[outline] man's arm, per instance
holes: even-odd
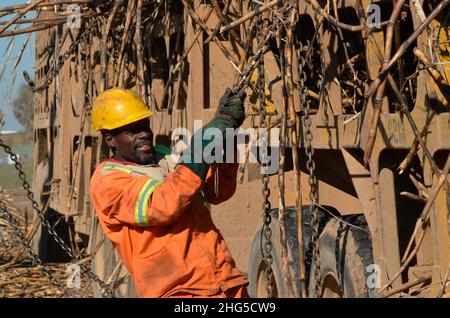
[[[204,157],[204,149],[211,144],[223,143],[221,139],[215,137],[211,131],[219,130],[223,135],[227,129],[235,129],[241,126],[245,118],[244,102],[246,95],[244,91],[233,93],[231,89],[227,88],[219,103],[216,113],[212,121],[201,129],[197,131],[191,139],[190,145],[184,152],[180,159],[179,164],[189,168],[203,180],[207,180],[206,179],[211,163],[206,161]],[[200,143],[200,145],[195,145],[195,143]],[[198,156],[200,160],[197,163]],[[204,133],[207,135],[205,139]],[[210,132],[213,136],[209,135]]]
[[[146,226],[168,225],[179,219],[187,209],[193,201],[197,199],[202,182],[198,176],[185,166],[178,166],[175,171],[167,175],[166,181],[161,182],[146,176],[133,176],[125,171],[105,171],[101,169],[95,173],[91,181],[90,192],[93,204],[99,216],[106,225],[111,226],[126,224],[145,227]]]

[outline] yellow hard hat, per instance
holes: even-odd
[[[114,88],[102,92],[94,101],[92,109],[92,125],[94,130],[102,130],[100,129],[110,130],[121,127],[151,116],[155,113],[150,111],[142,99],[132,91],[119,88]]]

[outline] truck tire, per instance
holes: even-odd
[[[250,297],[257,298],[267,298],[267,293],[266,289],[267,283],[267,279],[265,273],[265,263],[263,259],[263,226],[261,223],[254,237],[250,254],[248,278],[249,282],[248,290]],[[273,259],[272,268],[274,279],[274,287],[273,296],[276,298],[282,298],[287,297],[287,287],[284,281],[282,269],[280,235],[278,217],[278,209],[272,209],[270,212],[272,219],[270,227],[272,231],[272,250],[271,254]],[[286,223],[287,227],[286,231],[288,239],[288,244],[290,259],[291,276],[293,280],[293,287],[295,296],[299,298],[300,292],[299,269],[297,232],[295,218],[295,207],[286,207]],[[303,236],[305,260],[305,277],[309,277],[309,270],[311,262],[311,227],[310,223],[311,219],[309,211],[309,206],[304,206],[302,211],[303,219]],[[325,225],[327,217],[322,211],[319,211],[319,224]]]
[[[370,266],[373,262],[371,238],[368,232],[362,230],[348,225],[333,217],[326,225],[320,236],[319,242],[320,258],[320,298],[368,298],[374,296],[374,290],[369,288],[367,283],[370,273]],[[346,222],[357,225],[360,227],[367,229],[366,223],[363,215],[359,215],[341,218]],[[315,264],[313,260],[311,268],[308,294],[313,297],[315,296],[315,279],[314,270]]]
[[[94,252],[97,246],[100,246],[93,259],[92,262],[92,270],[105,284],[109,280],[114,270],[121,260],[120,256],[112,243],[104,234],[100,225],[97,221],[92,225],[96,227],[91,232],[90,252]],[[128,272],[125,265],[122,265],[118,278],[127,276],[120,286],[119,285],[115,290],[114,298],[132,298],[136,297],[134,282]],[[104,297],[101,291],[101,287],[92,280],[93,292],[93,296],[96,298],[102,298]],[[99,244],[103,238],[103,243]]]

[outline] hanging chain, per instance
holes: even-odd
[[[91,22],[88,26],[82,33],[78,35],[77,39],[72,43],[67,51],[61,56],[56,57],[52,68],[46,78],[45,82],[41,85],[33,88],[33,92],[42,92],[48,88],[59,73],[59,72],[64,65],[66,60],[68,60],[79,48],[80,43],[90,35],[94,28],[100,20],[100,16]]]
[[[16,236],[20,241],[25,248],[26,251],[29,255],[34,265],[39,267],[47,278],[50,280],[53,285],[63,292],[65,297],[67,295],[67,291],[65,286],[58,281],[53,275],[48,267],[44,265],[34,251],[30,243],[24,234],[20,229],[16,223],[16,221],[12,215],[8,208],[4,202],[0,200],[0,215],[3,216],[10,225],[12,227],[13,231]]]
[[[311,224],[312,230],[312,237],[314,268],[314,280],[315,284],[314,289],[316,298],[320,296],[321,283],[320,280],[320,262],[319,239],[319,227],[317,201],[317,181],[315,175],[315,163],[313,157],[314,153],[314,149],[312,145],[313,135],[311,129],[312,121],[310,115],[310,101],[307,97],[305,81],[306,82],[306,64],[312,61],[307,61],[303,54],[305,53],[301,42],[299,42],[299,47],[297,51],[299,75],[299,84],[303,114],[304,135],[305,153],[307,157],[307,161],[306,166],[309,173],[309,177],[308,181],[310,188],[309,198],[310,200],[309,212],[312,216]]]
[[[263,206],[264,216],[263,233],[264,239],[263,260],[265,264],[265,273],[267,281],[266,292],[267,290],[267,298],[273,298],[273,274],[272,265],[273,261],[272,256],[272,231],[270,227],[271,223],[271,214],[270,216],[271,204],[269,198],[270,197],[269,178],[269,174],[262,174],[263,192]],[[257,85],[258,87],[258,95],[260,111],[260,128],[266,128],[267,126],[266,120],[265,97],[265,87],[264,64],[264,54],[260,54],[257,61],[258,73]],[[262,166],[267,165],[266,160],[268,145],[268,136],[266,130],[263,136],[260,136],[261,147],[262,153],[261,158]],[[260,41],[264,39],[263,34],[264,27],[263,24],[263,19],[260,13],[257,18],[257,35]],[[264,52],[260,49],[258,53]]]
[[[259,64],[263,56],[270,46],[270,42],[274,37],[278,36],[282,29],[283,29],[283,25],[282,21],[275,21],[267,27],[262,28],[266,31],[266,35],[264,38],[262,35],[262,30],[258,29],[262,27],[257,20],[257,34],[261,34],[258,40],[258,49],[256,53],[250,58],[248,64],[245,69],[241,73],[239,82],[232,88],[233,92],[239,91],[246,86],[251,79],[251,75],[252,75],[255,69],[259,67]],[[288,7],[284,7],[278,14],[284,14]],[[262,15],[258,14],[258,19]]]
[[[22,182],[22,187],[26,192],[27,198],[31,201],[33,210],[36,212],[41,221],[43,226],[54,239],[67,254],[73,259],[80,259],[79,257],[74,255],[70,247],[69,248],[66,244],[55,231],[51,225],[45,217],[43,212],[41,211],[37,202],[35,201],[33,192],[31,190],[30,184],[27,182],[25,173],[23,172],[23,168],[16,155],[7,144],[6,145],[2,139],[0,139],[0,145],[8,155],[9,155],[15,166],[15,168],[18,172],[19,177]],[[114,292],[108,284],[106,284],[84,264],[80,264],[80,267],[85,271],[88,276],[102,287],[106,296],[113,298]]]

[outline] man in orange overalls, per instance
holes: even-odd
[[[104,232],[118,250],[135,283],[138,297],[245,297],[247,280],[236,267],[222,236],[213,223],[210,212],[204,203],[218,204],[228,199],[235,193],[238,164],[208,164],[202,157],[200,162],[195,162],[193,144],[187,149],[178,163],[174,162],[169,149],[152,144],[153,137],[148,118],[153,114],[139,97],[131,91],[115,88],[102,93],[95,100],[92,111],[93,129],[101,131],[106,144],[111,148],[113,156],[97,167],[91,179],[90,192],[93,204]],[[232,94],[228,88],[219,105],[215,118],[202,129],[215,128],[223,132],[227,128],[239,128],[245,117],[243,103],[246,94]],[[201,150],[216,140],[202,140]],[[214,191],[216,176],[218,181],[218,193]]]

